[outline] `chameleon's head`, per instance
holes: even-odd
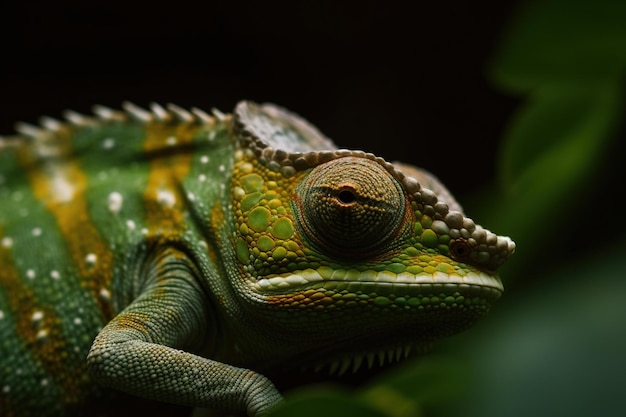
[[[234,245],[241,278],[239,286],[261,321],[279,327],[294,340],[306,340],[311,349],[311,360],[333,360],[339,357],[324,358],[324,352],[339,351],[339,356],[354,358],[372,351],[403,350],[407,346],[421,346],[432,340],[464,329],[485,313],[504,290],[496,271],[514,251],[515,245],[510,239],[487,231],[462,214],[457,204],[434,178],[423,172],[419,181],[379,157],[358,151],[336,150],[330,142],[304,121],[277,107],[242,103],[237,107],[235,124],[241,147],[237,154],[233,175],[232,200],[236,226]]]

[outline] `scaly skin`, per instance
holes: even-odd
[[[481,317],[503,291],[496,271],[515,249],[512,241],[483,229],[461,213],[459,205],[433,176],[409,165],[394,165],[365,152],[341,150],[301,118],[274,106],[240,102],[232,116],[153,105],[151,112],[126,104],[124,113],[97,106],[94,118],[67,112],[68,123],[42,118],[42,128],[19,124],[19,136],[0,138],[0,412],[4,416],[70,416],[99,411],[98,406],[116,390],[153,400],[259,416],[278,404],[282,398],[268,377],[303,368],[325,368],[339,373],[381,360],[388,361],[421,349],[433,340],[464,330]],[[107,408],[119,417],[129,410],[112,401]]]

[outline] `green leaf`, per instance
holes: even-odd
[[[460,395],[468,378],[466,368],[450,357],[436,356],[424,356],[398,366],[385,374],[373,384],[358,390],[349,390],[336,385],[324,385],[305,388],[289,394],[285,403],[271,413],[271,417],[289,417],[293,416],[304,417],[332,416],[351,417],[419,417],[433,415],[430,411],[436,409],[438,405]]]
[[[538,259],[534,256],[551,245],[551,252],[558,256],[554,241],[555,236],[566,241],[581,233],[584,224],[567,229],[566,225],[577,225],[576,217],[583,212],[582,208],[590,200],[604,160],[623,119],[626,63],[626,3],[609,0],[534,0],[522,3],[503,37],[490,69],[493,82],[504,90],[526,95],[525,103],[513,118],[505,134],[498,162],[498,183],[505,194],[501,202],[493,204],[494,196],[489,196],[490,206],[484,210],[490,215],[481,217],[481,222],[501,233],[509,234],[517,243],[517,253],[504,268],[517,270],[520,265],[529,266]]]
[[[621,97],[612,84],[601,88],[578,90],[557,87],[540,91],[532,97],[529,104],[519,112],[514,119],[504,140],[499,166],[499,172],[504,188],[514,193],[551,193],[568,188],[588,174],[590,170],[599,160],[617,120]]]
[[[535,417],[562,416],[575,417],[624,415],[624,375],[626,371],[626,336],[624,295],[626,291],[623,260],[626,249],[626,239],[614,245],[599,247],[594,254],[568,263],[537,270],[538,281],[544,285],[508,298],[483,323],[455,340],[454,348],[459,354],[459,359],[478,371],[466,383],[463,397],[442,405],[442,414],[451,417]]]
[[[626,2],[609,0],[536,0],[522,3],[512,23],[508,25],[493,63],[491,70],[492,79],[503,89],[514,92],[521,92],[548,85],[584,85],[591,86],[598,82],[623,77],[626,66]]]
[[[363,391],[359,396],[363,401],[384,412],[387,417],[415,417],[432,415],[431,411],[435,409],[442,403],[459,396],[463,392],[465,382],[468,378],[466,368],[450,357],[438,356],[424,356],[417,358],[413,361],[399,366],[376,384]]]
[[[354,396],[353,392],[337,386],[328,386],[322,387],[318,386],[305,389],[291,394],[287,397],[287,401],[270,414],[271,417],[318,417],[322,416],[353,417],[389,417],[389,415],[382,413],[364,402],[360,401]]]
[[[517,251],[510,263],[514,265],[525,264],[537,253],[554,244],[551,236],[565,236],[569,233],[580,233],[581,229],[570,228],[564,231],[565,224],[575,222],[577,208],[589,200],[609,145],[616,138],[615,131],[621,120],[623,101],[621,91],[608,84],[602,88],[570,90],[561,87],[545,88],[534,95],[526,106],[517,113],[505,137],[499,164],[500,181],[506,194],[502,200],[489,208],[490,215],[484,222],[494,229],[511,235],[517,244]]]

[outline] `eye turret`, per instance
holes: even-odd
[[[299,215],[304,232],[321,250],[332,251],[337,255],[352,258],[362,258],[369,257],[388,250],[387,245],[399,234],[406,212],[406,199],[400,184],[377,162],[359,157],[346,157],[331,161],[315,167],[297,188],[296,211]]]

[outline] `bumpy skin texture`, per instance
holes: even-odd
[[[276,106],[241,102],[232,116],[154,105],[149,112],[127,103],[123,112],[96,106],[93,117],[67,112],[67,123],[43,117],[40,127],[18,125],[19,135],[0,138],[0,415],[13,417],[82,415],[118,391],[154,400],[258,417],[282,401],[269,376],[303,368],[325,369],[340,373],[397,359],[429,344],[432,340],[464,330],[485,313],[503,290],[496,271],[514,250],[513,241],[485,230],[463,215],[460,207],[434,176],[411,166],[395,165],[361,151],[337,150],[333,143],[302,119]],[[114,401],[107,408],[119,416]]]

